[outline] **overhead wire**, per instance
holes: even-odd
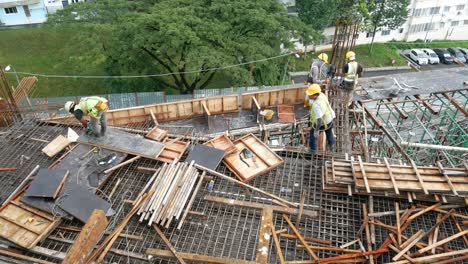
[[[247,62],[219,67],[210,68],[203,70],[199,70],[179,72],[162,73],[158,74],[134,75],[61,75],[51,74],[35,73],[16,71],[15,73],[11,72],[5,72],[11,74],[19,74],[23,75],[40,77],[55,78],[73,78],[96,79],[119,79],[140,78],[159,77],[175,75],[180,74],[191,74],[221,70],[237,67],[254,63],[263,62],[293,55],[298,54],[295,52],[291,52],[275,56]]]

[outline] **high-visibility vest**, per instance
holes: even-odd
[[[358,68],[358,63],[355,61],[353,61],[348,63],[348,70],[345,76],[344,80],[350,82],[356,82],[358,78],[357,72]]]
[[[79,104],[74,107],[75,111],[80,109],[83,113],[83,115],[89,115],[95,118],[99,117],[100,113],[101,113],[107,110],[107,104],[108,100],[106,98],[95,96],[91,96],[93,97],[87,97],[81,98]]]
[[[316,123],[318,118],[317,117],[314,108],[313,104],[318,104],[323,114],[322,119],[324,123],[324,127],[327,128],[327,121],[328,117],[332,116],[332,110],[327,98],[324,94],[320,94],[310,107],[310,121],[312,124]]]

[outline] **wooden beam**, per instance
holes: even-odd
[[[333,244],[332,243],[332,241],[309,237],[303,237],[305,241],[319,243],[329,245]],[[292,239],[299,240],[299,239],[296,235],[290,234],[288,234],[280,233],[280,236],[288,239]]]
[[[421,101],[424,106],[434,115],[438,114],[438,111],[434,109],[432,105],[429,103],[427,99],[420,95],[415,95],[414,97]]]
[[[424,184],[424,182],[415,163],[412,159],[410,161],[415,173],[418,180],[424,192],[424,194],[429,195],[429,193],[426,188]]]
[[[196,254],[183,252],[178,252],[178,254],[182,259],[186,261],[198,263],[221,264],[256,264],[257,262],[223,257],[218,257],[203,255]],[[159,257],[171,258],[175,258],[171,251],[167,250],[148,248],[145,252],[146,254]]]
[[[270,234],[272,222],[273,214],[273,210],[270,208],[266,208],[262,210],[262,214],[259,231],[259,240],[257,244],[256,256],[256,260],[258,263],[262,263],[264,264],[268,263],[269,254]]]
[[[402,119],[407,119],[408,117],[408,115],[401,109],[395,104],[393,104],[394,109],[396,110]],[[389,102],[392,102],[393,100],[394,99],[390,98],[386,100]]]
[[[440,206],[441,204],[442,206],[442,202],[438,202],[440,203],[437,203],[424,209],[423,210],[418,212],[413,215],[412,215],[406,220],[411,221],[425,213],[430,211]]]
[[[278,257],[280,258],[280,264],[284,264],[285,263],[285,259],[283,254],[282,251],[278,237],[277,231],[275,231],[275,228],[272,221],[270,224],[271,230],[275,245]]]
[[[84,263],[94,249],[101,236],[102,236],[108,224],[108,221],[105,215],[104,211],[95,209],[87,221],[81,232],[79,233],[78,237],[67,254],[65,258],[62,263],[65,264],[80,264]]]
[[[437,165],[441,173],[442,173],[454,195],[458,196],[458,193],[454,187],[449,177],[445,171],[445,170],[440,161],[437,161]]]
[[[167,237],[164,234],[156,224],[154,224],[152,225],[155,230],[174,256],[181,264],[185,264],[185,262],[182,257],[181,257]]]
[[[46,261],[31,257],[20,254],[10,251],[6,249],[0,248],[0,255],[2,255],[10,257],[27,261],[34,263],[45,264],[54,264],[51,262]]]
[[[362,156],[358,156],[358,160],[361,171],[361,172],[364,182],[367,193],[371,193],[371,192],[368,181],[363,163],[361,157]],[[352,162],[351,164],[353,164]]]
[[[362,206],[363,209],[364,221],[363,220],[365,232],[366,233],[367,247],[368,252],[372,252],[373,251],[372,246],[371,234],[368,222],[368,214],[367,207],[365,203],[363,203]],[[374,263],[374,259],[373,255],[370,255],[369,258],[369,263],[372,264]]]
[[[437,242],[424,248],[419,250],[418,252],[421,254],[430,250],[438,246],[443,245],[461,236],[466,236],[464,235],[468,234],[468,230],[464,230],[466,231],[463,231],[451,236]]]
[[[462,113],[463,113],[465,117],[468,117],[468,113],[461,104],[457,101],[451,96],[446,93],[442,93],[443,96],[453,105]]]
[[[388,170],[389,175],[393,185],[395,192],[395,193],[399,195],[400,194],[395,178],[393,174],[392,169],[386,157],[384,157],[384,162]]]
[[[226,180],[232,182],[260,193],[275,200],[276,200],[281,203],[288,205],[292,207],[298,207],[293,203],[279,197],[272,194],[250,185],[237,180],[225,175],[218,172],[197,164],[193,165],[199,169],[207,172],[208,173]]]
[[[448,252],[439,254],[421,257],[417,258],[413,258],[413,260],[417,263],[436,263],[436,260],[452,256],[459,255],[463,255],[468,254],[468,249],[462,249],[464,250],[452,251]],[[388,264],[404,264],[411,263],[407,260],[401,260],[403,261],[392,262]]]
[[[263,210],[264,208],[268,208],[278,213],[284,213],[294,215],[298,215],[300,211],[299,209],[273,205],[264,204],[252,202],[236,200],[227,198],[211,196],[207,195],[204,198],[204,200],[223,204],[228,205],[238,206],[256,209]],[[302,215],[312,218],[318,218],[318,212],[310,210],[303,210]]]
[[[136,156],[132,158],[119,164],[104,171],[105,174],[107,174],[115,170],[128,164],[132,163],[137,160],[141,158],[141,156]]]
[[[284,214],[282,216],[286,221],[295,234],[301,242],[305,247],[306,251],[311,255],[314,260],[318,261],[319,259],[317,256],[308,245],[306,241],[295,227],[294,225],[289,218],[289,217]]]
[[[301,219],[303,211],[304,203],[305,203],[306,193],[304,190],[301,194],[300,203],[299,211],[296,221],[296,228],[299,228],[299,226]]]

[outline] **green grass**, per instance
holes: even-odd
[[[67,75],[107,75],[104,66],[104,56],[95,55],[85,68],[76,66],[90,60],[90,51],[98,48],[79,44],[75,42],[74,36],[77,31],[84,29],[78,28],[59,29],[44,27],[36,27],[34,28],[27,28],[0,30],[0,65],[4,67],[10,64],[19,72]],[[51,78],[39,76],[39,80],[32,95],[34,97],[50,97],[101,94],[123,92],[149,91],[137,82],[131,84],[115,85],[112,89],[110,83],[103,79],[89,79]],[[396,58],[396,65],[406,65],[405,61],[397,55],[397,49],[404,49],[426,47],[468,47],[468,41],[435,41],[431,43],[409,43],[401,42],[379,43],[374,44],[373,51],[370,55],[368,45],[357,46],[355,50],[357,54],[357,60],[366,67],[375,67],[390,66],[390,58]],[[309,53],[299,59],[291,58],[292,71],[309,71],[310,61],[319,54]],[[230,86],[221,72],[215,76],[207,88],[225,88]],[[16,77],[12,74],[6,74],[11,85],[16,86]],[[166,89],[167,94],[178,94],[176,89]],[[330,55],[330,51],[325,52]]]
[[[73,36],[77,29],[57,29],[39,27],[35,28],[28,28],[0,30],[0,65],[5,66],[10,64],[19,72],[27,72],[49,74],[88,75],[105,75],[102,65],[98,64],[89,65],[85,70],[78,71],[74,62],[80,59],[86,52],[89,47],[80,46],[73,42]],[[106,93],[109,92],[104,80],[67,79],[57,78],[51,78],[39,77],[33,96],[41,97],[44,96],[54,96],[77,95]],[[11,85],[16,86],[16,77],[12,74],[8,74],[8,79]]]

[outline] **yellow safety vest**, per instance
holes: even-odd
[[[358,63],[355,61],[353,61],[348,63],[348,70],[345,76],[344,80],[347,81],[352,82],[352,81],[356,82],[358,78],[357,72],[358,68]]]
[[[99,117],[100,114],[108,109],[107,102],[109,101],[105,98],[96,96],[91,96],[93,97],[87,97],[81,98],[80,103],[74,107],[75,111],[80,109],[83,113],[83,115],[89,115],[95,118]]]
[[[320,94],[314,102],[315,103],[319,106],[323,114],[322,119],[324,123],[324,127],[327,128],[327,121],[328,117],[332,115],[332,110],[327,98],[324,94]],[[310,121],[312,124],[316,123],[318,119],[314,110],[313,104],[311,104],[310,107]]]

